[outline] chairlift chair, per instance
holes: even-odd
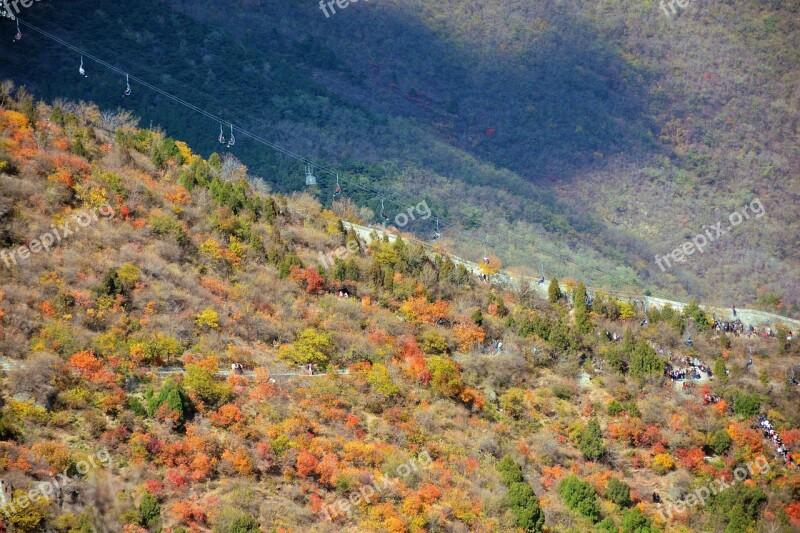
[[[310,163],[306,167],[306,175],[305,182],[306,186],[313,186],[317,184],[316,178],[313,174],[313,167]]]
[[[433,240],[437,240],[442,237],[441,236],[438,218],[436,220],[436,229],[433,238]]]
[[[219,137],[218,139],[220,144],[226,144],[227,141],[226,140],[224,135],[223,128],[222,124],[220,122],[220,130]]]
[[[384,220],[388,220],[389,218],[385,210],[384,201],[382,198],[381,203],[381,216]]]
[[[83,56],[81,55],[79,70],[79,74],[82,76],[87,77],[85,69],[84,70]]]
[[[129,76],[130,75],[126,74],[126,89],[123,95],[124,97],[126,96],[130,96],[132,91],[131,90],[130,84],[129,81]]]
[[[333,194],[333,199],[335,199],[337,195],[341,194],[341,189],[339,181],[339,176],[340,175],[336,174],[336,185],[335,190]]]
[[[234,135],[233,126],[231,123],[230,128],[230,137],[228,141],[227,146],[230,147],[234,146],[236,141]]]
[[[22,35],[19,23],[19,19],[17,18],[16,22],[17,28],[17,32],[14,39],[14,42],[19,41],[22,39]]]

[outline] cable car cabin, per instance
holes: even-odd
[[[306,166],[306,175],[305,182],[306,186],[313,186],[317,184],[317,182],[316,178],[313,174],[311,165]]]

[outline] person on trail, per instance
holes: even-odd
[[[735,318],[737,315],[737,313],[735,305],[732,308],[733,317]]]
[[[313,367],[311,363],[309,363],[308,366],[308,374],[309,376],[313,375]]]

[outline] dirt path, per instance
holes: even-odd
[[[334,371],[309,374],[306,372],[270,373],[270,377],[272,381],[276,381],[276,378],[317,378],[332,375],[349,375],[348,369]],[[160,377],[164,377],[177,374],[185,374],[186,370],[182,367],[151,367],[150,370],[154,372]],[[0,357],[0,367],[4,372],[8,372],[14,368],[19,367],[22,361],[14,360],[7,357]],[[216,372],[218,376],[227,377],[231,374],[231,370],[227,369]],[[254,370],[246,370],[240,375],[251,378],[254,377]]]

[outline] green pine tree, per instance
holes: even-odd
[[[592,325],[589,314],[589,310],[586,302],[587,296],[586,286],[581,282],[578,285],[575,291],[574,296],[575,323],[578,331],[582,333],[589,333],[592,329]]]
[[[585,458],[593,461],[598,459],[604,455],[606,451],[605,446],[603,442],[602,431],[599,424],[596,420],[591,420],[581,434],[579,447]]]
[[[562,297],[562,293],[560,287],[558,279],[554,276],[549,285],[548,290],[548,298],[551,303],[555,303]]]

